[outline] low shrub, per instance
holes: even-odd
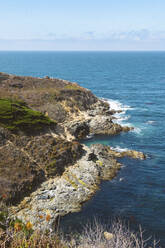
[[[150,247],[155,248],[161,248],[156,241],[151,242],[151,237],[147,239],[144,239],[144,234],[141,228],[140,228],[138,233],[131,231],[127,225],[120,220],[115,221],[109,226],[105,226],[101,224],[96,220],[91,224],[86,225],[82,233],[80,234],[70,234],[67,238],[59,232],[59,227],[56,233],[49,232],[48,230],[44,232],[37,231],[33,231],[31,223],[24,224],[17,220],[7,229],[3,232],[0,232],[0,247],[5,248],[47,248],[45,247],[54,248],[146,248]]]
[[[57,124],[55,122],[55,121],[50,120],[49,118],[40,112],[32,110],[32,109],[27,106],[25,102],[19,100],[7,99],[0,98],[0,126],[4,127],[14,132],[22,131],[27,133],[31,132],[40,131],[44,129],[46,127]]]

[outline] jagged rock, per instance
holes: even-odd
[[[123,132],[127,132],[134,129],[133,127],[126,126],[122,126],[122,130]]]
[[[71,134],[72,135],[77,139],[82,139],[86,137],[89,133],[89,125],[85,122],[76,123],[78,122],[74,123],[69,127],[68,126],[68,130]]]
[[[89,147],[84,146],[85,153],[81,158],[77,163],[67,168],[61,177],[57,178],[53,178],[48,180],[41,185],[39,189],[34,192],[28,197],[23,200],[17,207],[13,207],[11,214],[22,220],[25,223],[29,221],[33,224],[34,229],[40,229],[45,230],[54,228],[54,225],[58,216],[63,216],[67,214],[67,213],[79,211],[83,202],[87,201],[96,191],[102,179],[106,180],[111,179],[116,176],[117,171],[120,169],[121,165],[117,162],[116,157],[119,157],[120,153],[122,157],[125,154],[121,153],[112,151],[110,147],[100,144],[94,144]],[[106,239],[112,238],[112,236],[108,233],[104,235]],[[48,213],[50,216],[50,220],[46,222],[46,216]],[[131,155],[135,151],[130,151]],[[39,216],[43,216],[42,220]]]
[[[92,144],[90,147],[93,153],[96,154],[101,155],[103,157],[111,159],[110,158],[112,157],[117,158],[126,157],[126,156],[136,159],[142,159],[142,160],[146,159],[146,155],[143,153],[138,151],[132,150],[128,150],[121,152],[116,151],[109,146],[106,146],[102,144]]]
[[[123,127],[115,122],[114,124],[111,116],[107,116],[103,115],[104,116],[99,115],[101,116],[95,116],[94,119],[93,117],[89,123],[90,131],[90,133],[97,134],[101,134],[114,135],[118,134],[123,131],[126,132],[133,129],[131,128],[133,127],[129,127],[125,126]]]
[[[92,161],[95,162],[99,159],[97,157],[94,153],[90,153],[88,157],[88,161]]]
[[[89,158],[93,151],[89,148],[84,146],[85,152],[81,159],[74,165],[67,168],[61,177],[57,178],[53,178],[48,180],[41,185],[39,189],[34,192],[28,197],[27,197],[16,207],[12,207],[12,215],[20,219],[25,223],[29,221],[33,224],[35,230],[39,228],[43,230],[53,228],[55,221],[58,216],[63,216],[67,214],[67,213],[79,211],[83,202],[87,201],[96,191],[100,183],[101,179],[106,179],[114,177],[115,175],[114,171],[119,169],[119,167],[116,167],[117,161],[112,159],[107,162],[109,163],[103,163],[104,158],[101,154],[97,155],[97,161],[89,160]],[[46,216],[48,213],[51,217],[49,222],[46,221]],[[42,219],[38,218],[43,215]],[[95,156],[96,159],[96,153]]]
[[[75,83],[71,83],[65,80],[55,79],[48,77],[44,78],[22,77],[0,73],[0,179],[0,199],[11,204],[17,204],[17,207],[11,207],[10,216],[20,218],[25,224],[29,221],[33,224],[34,228],[45,229],[53,228],[57,218],[71,212],[79,211],[83,202],[87,201],[97,190],[101,181],[112,179],[120,168],[121,164],[117,162],[116,158],[124,156],[129,156],[133,158],[145,159],[145,155],[135,151],[128,151],[121,153],[113,151],[110,147],[99,144],[92,145],[90,148],[81,145],[77,140],[85,137],[89,134],[103,134],[114,135],[124,131],[128,131],[133,128],[125,127],[113,122],[115,110],[109,109],[109,104],[99,99],[88,90],[81,87]],[[46,117],[43,113],[47,113]]]
[[[131,157],[135,159],[139,159],[143,160],[146,159],[146,155],[144,153],[132,150],[130,150],[120,153],[123,155],[121,156],[126,156]]]

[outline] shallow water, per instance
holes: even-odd
[[[0,52],[0,71],[22,75],[37,76],[42,77],[46,75],[78,82],[79,84],[92,90],[98,97],[109,99],[111,107],[125,110],[123,113],[117,116],[120,123],[134,126],[136,130],[111,137],[103,136],[99,136],[88,139],[85,143],[89,145],[97,142],[107,144],[117,149],[126,148],[142,151],[148,155],[147,160],[143,161],[128,159],[122,159],[123,166],[117,177],[111,181],[102,182],[100,190],[88,203],[84,204],[83,209],[80,213],[65,217],[63,223],[69,223],[71,229],[79,225],[80,221],[85,221],[93,216],[99,216],[105,220],[114,216],[119,216],[131,221],[135,224],[141,224],[144,229],[148,230],[150,234],[155,234],[157,238],[161,240],[161,244],[165,247],[165,134],[164,136],[165,124],[164,120],[165,112],[165,52]],[[70,225],[73,221],[74,215],[74,225]]]

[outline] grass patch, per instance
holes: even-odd
[[[83,90],[80,88],[81,87],[75,84],[69,84],[65,86],[65,89],[72,90],[81,90],[79,89]]]
[[[0,98],[0,126],[4,127],[14,132],[22,131],[26,133],[32,132],[41,131],[46,127],[49,127],[56,124],[56,122],[51,120],[46,116],[40,112],[30,109],[25,102],[19,100],[7,99]]]

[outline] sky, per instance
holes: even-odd
[[[0,0],[0,50],[70,50],[108,50],[112,51],[147,50],[165,50],[165,0],[27,0]]]

